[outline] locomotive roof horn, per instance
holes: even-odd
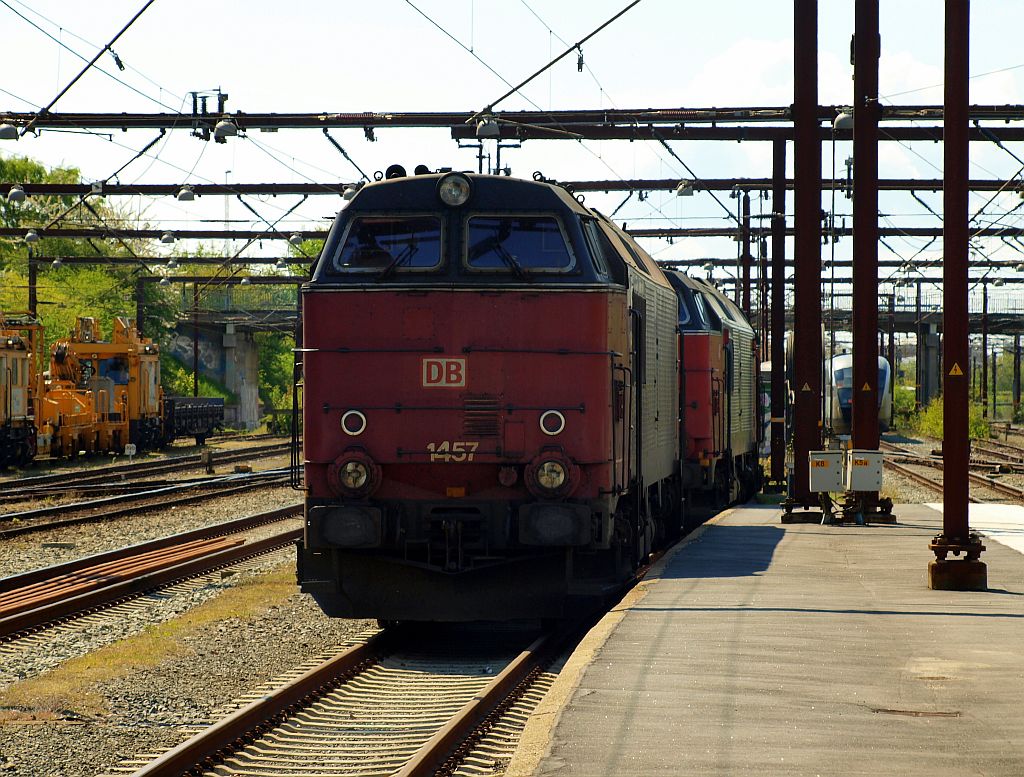
[[[406,177],[407,175],[406,169],[401,164],[392,164],[386,168],[385,175],[385,179],[389,179]]]

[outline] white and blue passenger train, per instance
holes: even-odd
[[[825,425],[836,435],[847,435],[851,433],[853,386],[853,355],[848,353],[835,356],[825,362],[828,393],[828,403],[826,409]],[[893,388],[892,371],[888,360],[879,356],[878,363],[879,432],[889,431],[892,422],[893,404]]]

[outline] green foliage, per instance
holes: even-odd
[[[104,337],[110,336],[115,316],[135,317],[135,279],[140,274],[149,274],[145,266],[128,264],[69,265],[53,268],[47,260],[37,264],[37,312],[46,328],[46,347],[72,332],[77,316],[97,317]],[[19,311],[28,308],[28,268],[30,256],[39,257],[126,257],[147,252],[148,242],[144,240],[44,238],[30,247],[21,237],[0,239],[0,310]],[[21,203],[11,203],[0,197],[0,223],[6,227],[21,229],[63,226],[65,221],[72,221],[77,225],[115,230],[135,223],[103,200],[95,197],[82,198],[70,196],[31,196]],[[0,180],[29,183],[80,183],[78,170],[62,167],[50,170],[25,157],[0,158]],[[146,333],[157,337],[169,328],[169,296],[155,287],[146,290],[147,316]]]
[[[894,425],[901,428],[914,426],[916,413],[916,399],[914,387],[898,383],[894,388],[893,403]]]
[[[46,257],[129,257],[154,253],[151,240],[44,238],[30,246],[20,237],[0,238],[0,311],[22,311],[28,308],[28,270],[30,257],[43,258],[37,265],[37,312],[46,329],[46,348],[72,332],[77,316],[95,316],[105,339],[110,336],[115,316],[135,317],[137,277],[151,273],[142,263],[83,265],[67,263],[54,269]],[[21,203],[13,203],[0,196],[0,226],[19,229],[74,225],[115,231],[119,228],[144,226],[101,197],[31,196]],[[291,408],[292,362],[292,338],[271,334],[259,335],[261,396],[273,408]],[[185,293],[185,307],[191,306],[190,289],[177,284],[164,287],[148,282],[143,288],[146,317],[142,327],[146,335],[165,347],[170,342]],[[203,305],[216,309],[221,298],[250,309],[294,305],[295,287],[225,287],[212,284],[203,292]],[[0,158],[0,181],[30,183],[81,183],[79,171],[72,168],[49,169],[26,157]],[[165,354],[162,358],[162,381],[169,394],[192,395],[192,370]],[[273,273],[285,275],[307,275],[310,259],[318,255],[323,241],[310,240],[288,249],[297,262]],[[180,273],[200,276],[225,274],[221,266],[189,264],[188,257],[222,254],[218,246],[210,245],[180,255]],[[200,395],[222,397],[234,404],[238,399],[222,387],[201,376]]]
[[[256,333],[255,338],[259,353],[259,377],[261,398],[270,408],[282,410],[292,408],[292,381],[294,357],[292,351],[294,344],[294,338],[276,333]]]
[[[920,433],[939,438],[943,437],[943,398],[939,396],[932,400],[921,412],[917,417],[916,430]],[[973,439],[988,439],[990,435],[990,429],[988,420],[982,417],[982,408],[979,403],[971,402],[969,406],[969,415],[968,424],[969,436]]]
[[[307,239],[297,246],[289,244],[289,252],[299,260],[299,264],[289,266],[289,270],[291,274],[300,275],[308,275],[313,262],[318,258],[321,252],[325,241],[318,239]]]
[[[161,353],[160,359],[161,367],[161,381],[166,393],[175,396],[193,396],[193,374],[191,368],[185,366],[170,354]],[[220,384],[200,374],[199,379],[199,396],[224,398],[226,404],[236,404],[238,400],[237,396]]]

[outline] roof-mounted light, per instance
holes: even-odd
[[[833,122],[833,128],[837,130],[846,129],[852,129],[854,125],[854,116],[851,108],[845,108],[839,113],[838,113]]]
[[[487,115],[482,117],[477,123],[476,128],[476,136],[479,138],[494,138],[500,136],[500,126],[493,116]]]
[[[467,202],[471,194],[471,185],[469,179],[461,173],[451,173],[441,178],[438,184],[438,195],[443,203],[451,207],[459,207]]]
[[[225,117],[217,122],[214,128],[214,135],[215,139],[222,139],[236,136],[238,132],[238,127],[231,118]]]

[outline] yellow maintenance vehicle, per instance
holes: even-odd
[[[149,339],[141,337],[129,319],[117,316],[109,342],[102,340],[96,320],[90,317],[79,317],[72,337],[57,341],[51,349],[50,367],[37,408],[36,423],[39,429],[39,454],[74,456],[78,451],[95,452],[120,452],[128,442],[140,449],[156,448],[163,443],[162,395],[158,346]]]

